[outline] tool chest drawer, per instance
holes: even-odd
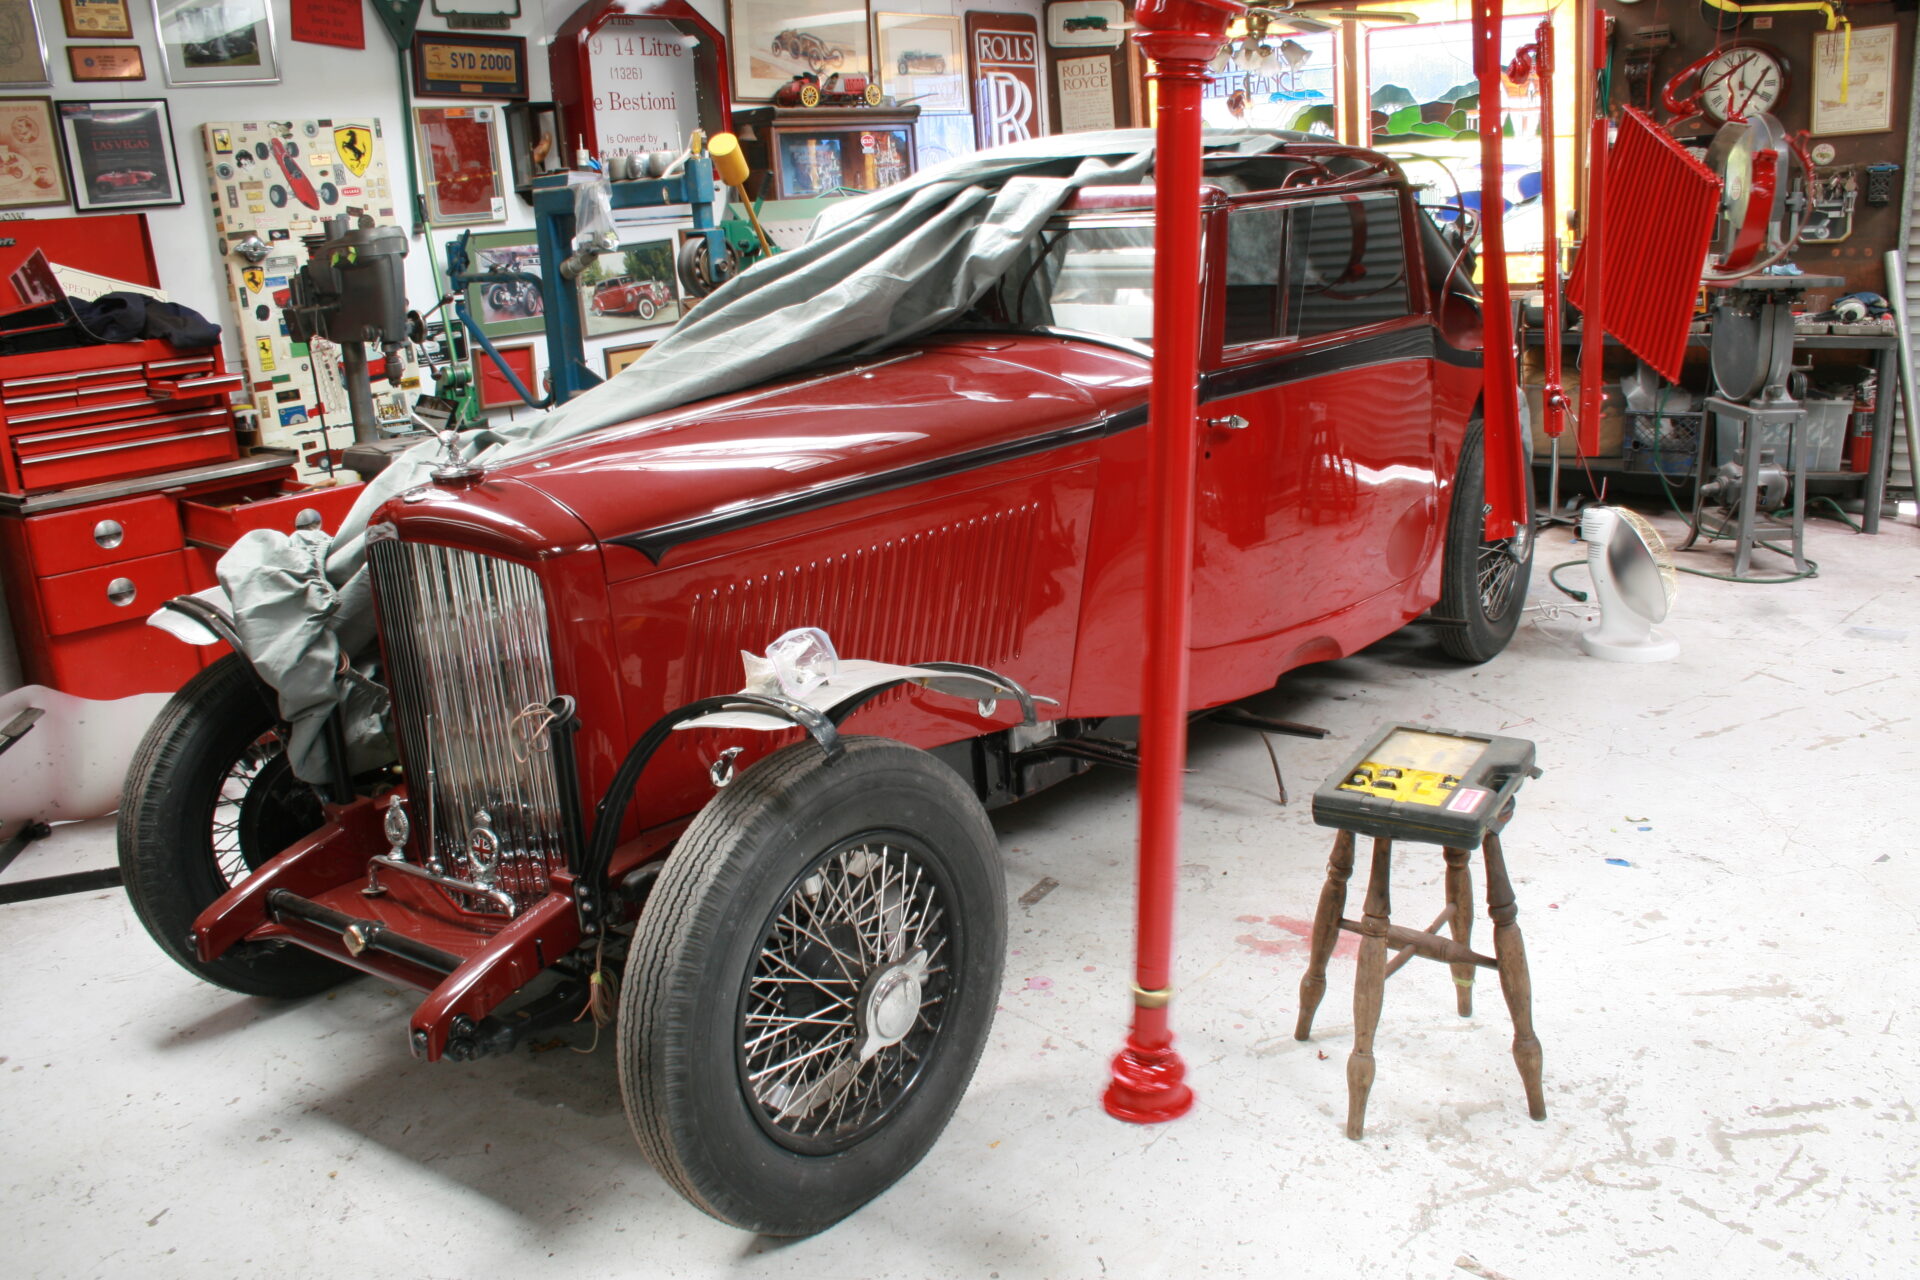
[[[293,481],[269,481],[236,489],[183,499],[179,504],[186,540],[194,546],[222,549],[230,548],[243,534],[264,528],[289,533],[297,529],[302,513],[312,510],[319,518],[319,528],[334,533],[365,486],[358,484],[312,487]]]
[[[38,584],[46,630],[53,636],[65,635],[145,616],[160,605],[187,590],[186,566],[180,553],[175,551],[131,561],[44,578]]]
[[[180,549],[183,539],[175,502],[167,497],[152,495],[30,517],[23,522],[35,577],[49,577]]]
[[[243,385],[239,374],[228,374],[218,347],[183,353],[160,341],[147,341],[9,356],[0,360],[0,490],[11,493],[41,492],[238,457],[228,396]]]

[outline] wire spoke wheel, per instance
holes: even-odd
[[[1490,620],[1497,620],[1505,617],[1516,588],[1522,581],[1522,568],[1526,564],[1530,531],[1523,530],[1514,537],[1484,542],[1479,547],[1477,569],[1478,600],[1483,616]]]
[[[794,1150],[821,1155],[856,1143],[882,1121],[913,1086],[941,1028],[952,975],[946,959],[951,939],[943,894],[925,861],[896,839],[863,838],[828,853],[795,883],[771,923],[743,995],[739,1029],[741,1084],[758,1105],[760,1122],[777,1141]]]
[[[618,1054],[623,1100],[640,1149],[674,1189],[714,1217],[749,1230],[781,1236],[809,1235],[841,1219],[903,1177],[932,1146],[958,1105],[988,1037],[998,997],[1006,927],[1005,884],[993,829],[977,798],[952,767],[890,739],[847,735],[832,759],[810,740],[784,747],[742,771],[699,813],[667,857],[636,927],[620,992]]]
[[[1438,614],[1444,621],[1438,636],[1443,651],[1457,660],[1473,663],[1486,662],[1503,650],[1518,628],[1531,575],[1534,545],[1531,523],[1531,477],[1525,473],[1528,517],[1510,537],[1489,539],[1483,535],[1486,513],[1484,434],[1481,422],[1471,422],[1463,438],[1445,535]]]
[[[320,824],[323,816],[311,792],[297,782],[286,759],[279,733],[270,730],[240,752],[221,777],[213,800],[210,825],[210,851],[216,870],[227,888],[238,884],[275,854]]]

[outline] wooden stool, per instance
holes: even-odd
[[[1445,848],[1446,908],[1426,931],[1413,931],[1390,923],[1391,839],[1375,837],[1363,919],[1358,922],[1342,917],[1355,853],[1355,833],[1342,829],[1336,836],[1312,931],[1309,965],[1300,985],[1300,1008],[1294,1038],[1306,1041],[1326,986],[1326,968],[1340,930],[1361,935],[1354,995],[1355,1044],[1347,1062],[1349,1106],[1346,1134],[1352,1140],[1363,1136],[1366,1104],[1375,1074],[1373,1041],[1382,1006],[1385,980],[1416,955],[1449,964],[1452,970],[1459,1016],[1471,1016],[1474,968],[1496,968],[1515,1031],[1512,1052],[1524,1084],[1531,1118],[1542,1121],[1546,1115],[1542,1085],[1542,1050],[1532,1028],[1530,981],[1514,898],[1497,832],[1488,830],[1482,844],[1487,880],[1487,906],[1494,928],[1494,959],[1469,949],[1473,916],[1468,849]],[[1434,933],[1443,922],[1450,926],[1451,940]],[[1390,963],[1386,954],[1389,944],[1398,950]]]

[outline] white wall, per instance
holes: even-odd
[[[198,129],[214,120],[291,119],[373,114],[382,121],[390,178],[401,191],[406,187],[400,92],[401,58],[371,5],[363,6],[366,46],[362,52],[291,41],[288,0],[273,0],[282,82],[268,86],[168,88],[157,42],[151,0],[129,0],[135,35],[133,42],[67,39],[58,0],[35,0],[46,45],[52,89],[13,91],[69,99],[167,98],[186,201],[181,207],[145,210],[164,287],[175,300],[192,307],[231,330],[232,323],[211,211],[206,204],[207,176]],[[528,39],[530,92],[535,101],[550,98],[547,45],[550,34],[580,6],[580,0],[522,0],[523,15],[508,31]],[[138,44],[149,78],[126,84],[73,83],[64,48],[75,43]],[[424,312],[436,297],[426,255],[441,259],[444,244],[459,232],[440,231],[414,237],[407,265],[410,302]],[[967,8],[1029,13],[1044,25],[1043,0],[996,0],[972,6],[964,0],[873,0],[874,7],[888,11],[962,14]],[[507,220],[474,230],[531,227],[531,206],[509,193]],[[727,0],[689,0],[718,30],[727,31]],[[62,216],[74,210],[51,207],[25,211],[28,217]],[[590,349],[633,341],[631,334],[588,344]],[[423,14],[423,29],[440,28],[428,5]],[[498,140],[504,170],[508,169],[503,126]],[[395,208],[403,213],[409,201],[402,194]]]

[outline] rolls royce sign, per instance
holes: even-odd
[[[1041,133],[1041,101],[1040,38],[1037,22],[1029,15],[971,11],[966,15],[968,36],[976,79],[976,121],[979,145],[984,148],[1025,140]]]

